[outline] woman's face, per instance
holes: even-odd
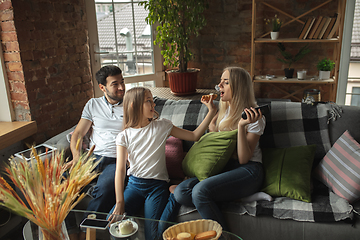
[[[229,80],[230,74],[228,70],[225,70],[222,75],[220,83],[218,85],[220,89],[220,96],[222,101],[231,101],[232,97],[231,88],[230,90]]]

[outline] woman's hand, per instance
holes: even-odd
[[[124,209],[125,207],[123,202],[118,202],[120,203],[116,203],[114,210],[110,216],[109,219],[110,223],[112,223],[120,220],[121,216],[119,215],[121,215],[125,212]]]
[[[217,111],[217,107],[216,106],[213,102],[213,100],[218,96],[216,95],[204,95],[203,97],[202,95],[201,102],[205,105],[206,105],[210,112],[211,111],[215,112]]]
[[[251,107],[250,109],[246,108],[244,110],[247,116],[247,118],[246,120],[242,118],[240,120],[238,124],[239,127],[243,126],[243,127],[247,125],[248,124],[253,123],[259,120],[263,116],[259,108],[258,112],[255,108]]]

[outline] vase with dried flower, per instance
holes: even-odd
[[[33,146],[31,159],[27,162],[24,157],[22,160],[12,157],[5,169],[6,174],[11,181],[13,185],[21,191],[23,198],[21,198],[10,184],[0,175],[0,205],[7,208],[16,214],[26,218],[40,227],[40,229],[44,240],[53,240],[68,239],[67,233],[63,223],[65,218],[68,214],[76,205],[80,201],[85,197],[85,193],[81,193],[82,189],[98,176],[98,173],[94,170],[98,163],[91,155],[93,148],[88,152],[83,154],[80,158],[77,163],[73,165],[69,172],[69,176],[65,179],[63,175],[66,170],[64,167],[65,159],[63,151],[54,153],[43,161],[40,158]]]
[[[267,25],[271,25],[271,34],[270,32],[271,39],[275,40],[278,39],[279,35],[279,32],[282,25],[282,22],[275,13],[275,17],[271,19],[264,19],[264,20]]]

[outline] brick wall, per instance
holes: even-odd
[[[251,32],[252,0],[241,1],[235,0],[209,0],[209,9],[205,12],[207,19],[207,26],[201,30],[201,35],[192,42],[191,47],[194,54],[194,58],[188,66],[202,69],[199,75],[198,88],[213,88],[219,81],[223,69],[227,66],[239,66],[244,68],[250,72],[251,50]],[[264,45],[257,48],[256,61],[256,75],[264,75],[269,74],[284,75],[283,70],[287,66],[275,59],[281,56],[276,44]],[[314,43],[309,45],[312,51],[310,54],[292,66],[295,70],[295,74],[297,69],[308,69],[308,76],[319,75],[316,66],[317,61],[326,56],[332,58],[332,52],[334,45],[329,43],[323,44]],[[292,15],[297,16],[325,1],[319,0],[265,0],[270,3]],[[262,4],[258,4],[259,8],[257,12],[257,27],[258,35],[263,32],[271,30],[264,23],[264,18],[270,18],[277,14],[283,19],[288,20],[289,18],[273,10],[265,9]],[[266,98],[280,98],[283,94],[267,84],[257,84],[256,89],[256,96]],[[302,27],[300,23],[294,22],[280,29],[281,37],[298,37]],[[337,10],[337,1],[334,1],[325,7],[313,12],[308,16],[332,16]],[[294,44],[285,44],[286,49],[295,53],[305,44],[299,43]],[[295,85],[285,84],[280,87],[293,92],[305,85]],[[321,85],[316,88],[321,90],[322,95],[324,99],[328,98],[329,89],[327,86]],[[303,93],[296,95],[301,98]]]
[[[37,121],[38,132],[34,139],[37,144],[75,125],[79,119],[84,105],[89,98],[93,96],[93,88],[91,79],[86,17],[84,0],[6,0],[0,3],[1,37],[5,62],[10,88],[11,98],[16,115],[17,121],[32,120]]]

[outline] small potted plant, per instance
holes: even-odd
[[[275,17],[270,20],[271,19],[264,19],[265,23],[267,24],[271,24],[271,29],[272,27],[271,34],[271,39],[275,40],[276,39],[279,37],[279,32],[282,25],[282,22],[277,16],[276,14]]]
[[[288,64],[288,68],[286,68],[284,69],[285,75],[285,77],[290,78],[292,78],[293,77],[294,69],[292,68],[291,67],[293,63],[298,61],[311,51],[308,47],[308,44],[307,44],[299,50],[297,54],[294,55],[286,51],[285,47],[282,43],[278,43],[278,47],[283,58],[277,58],[277,60],[286,64]]]
[[[321,60],[320,60],[317,65],[317,69],[319,70],[319,80],[326,79],[330,79],[330,72],[334,69],[335,65],[335,62],[329,59],[325,58]]]

